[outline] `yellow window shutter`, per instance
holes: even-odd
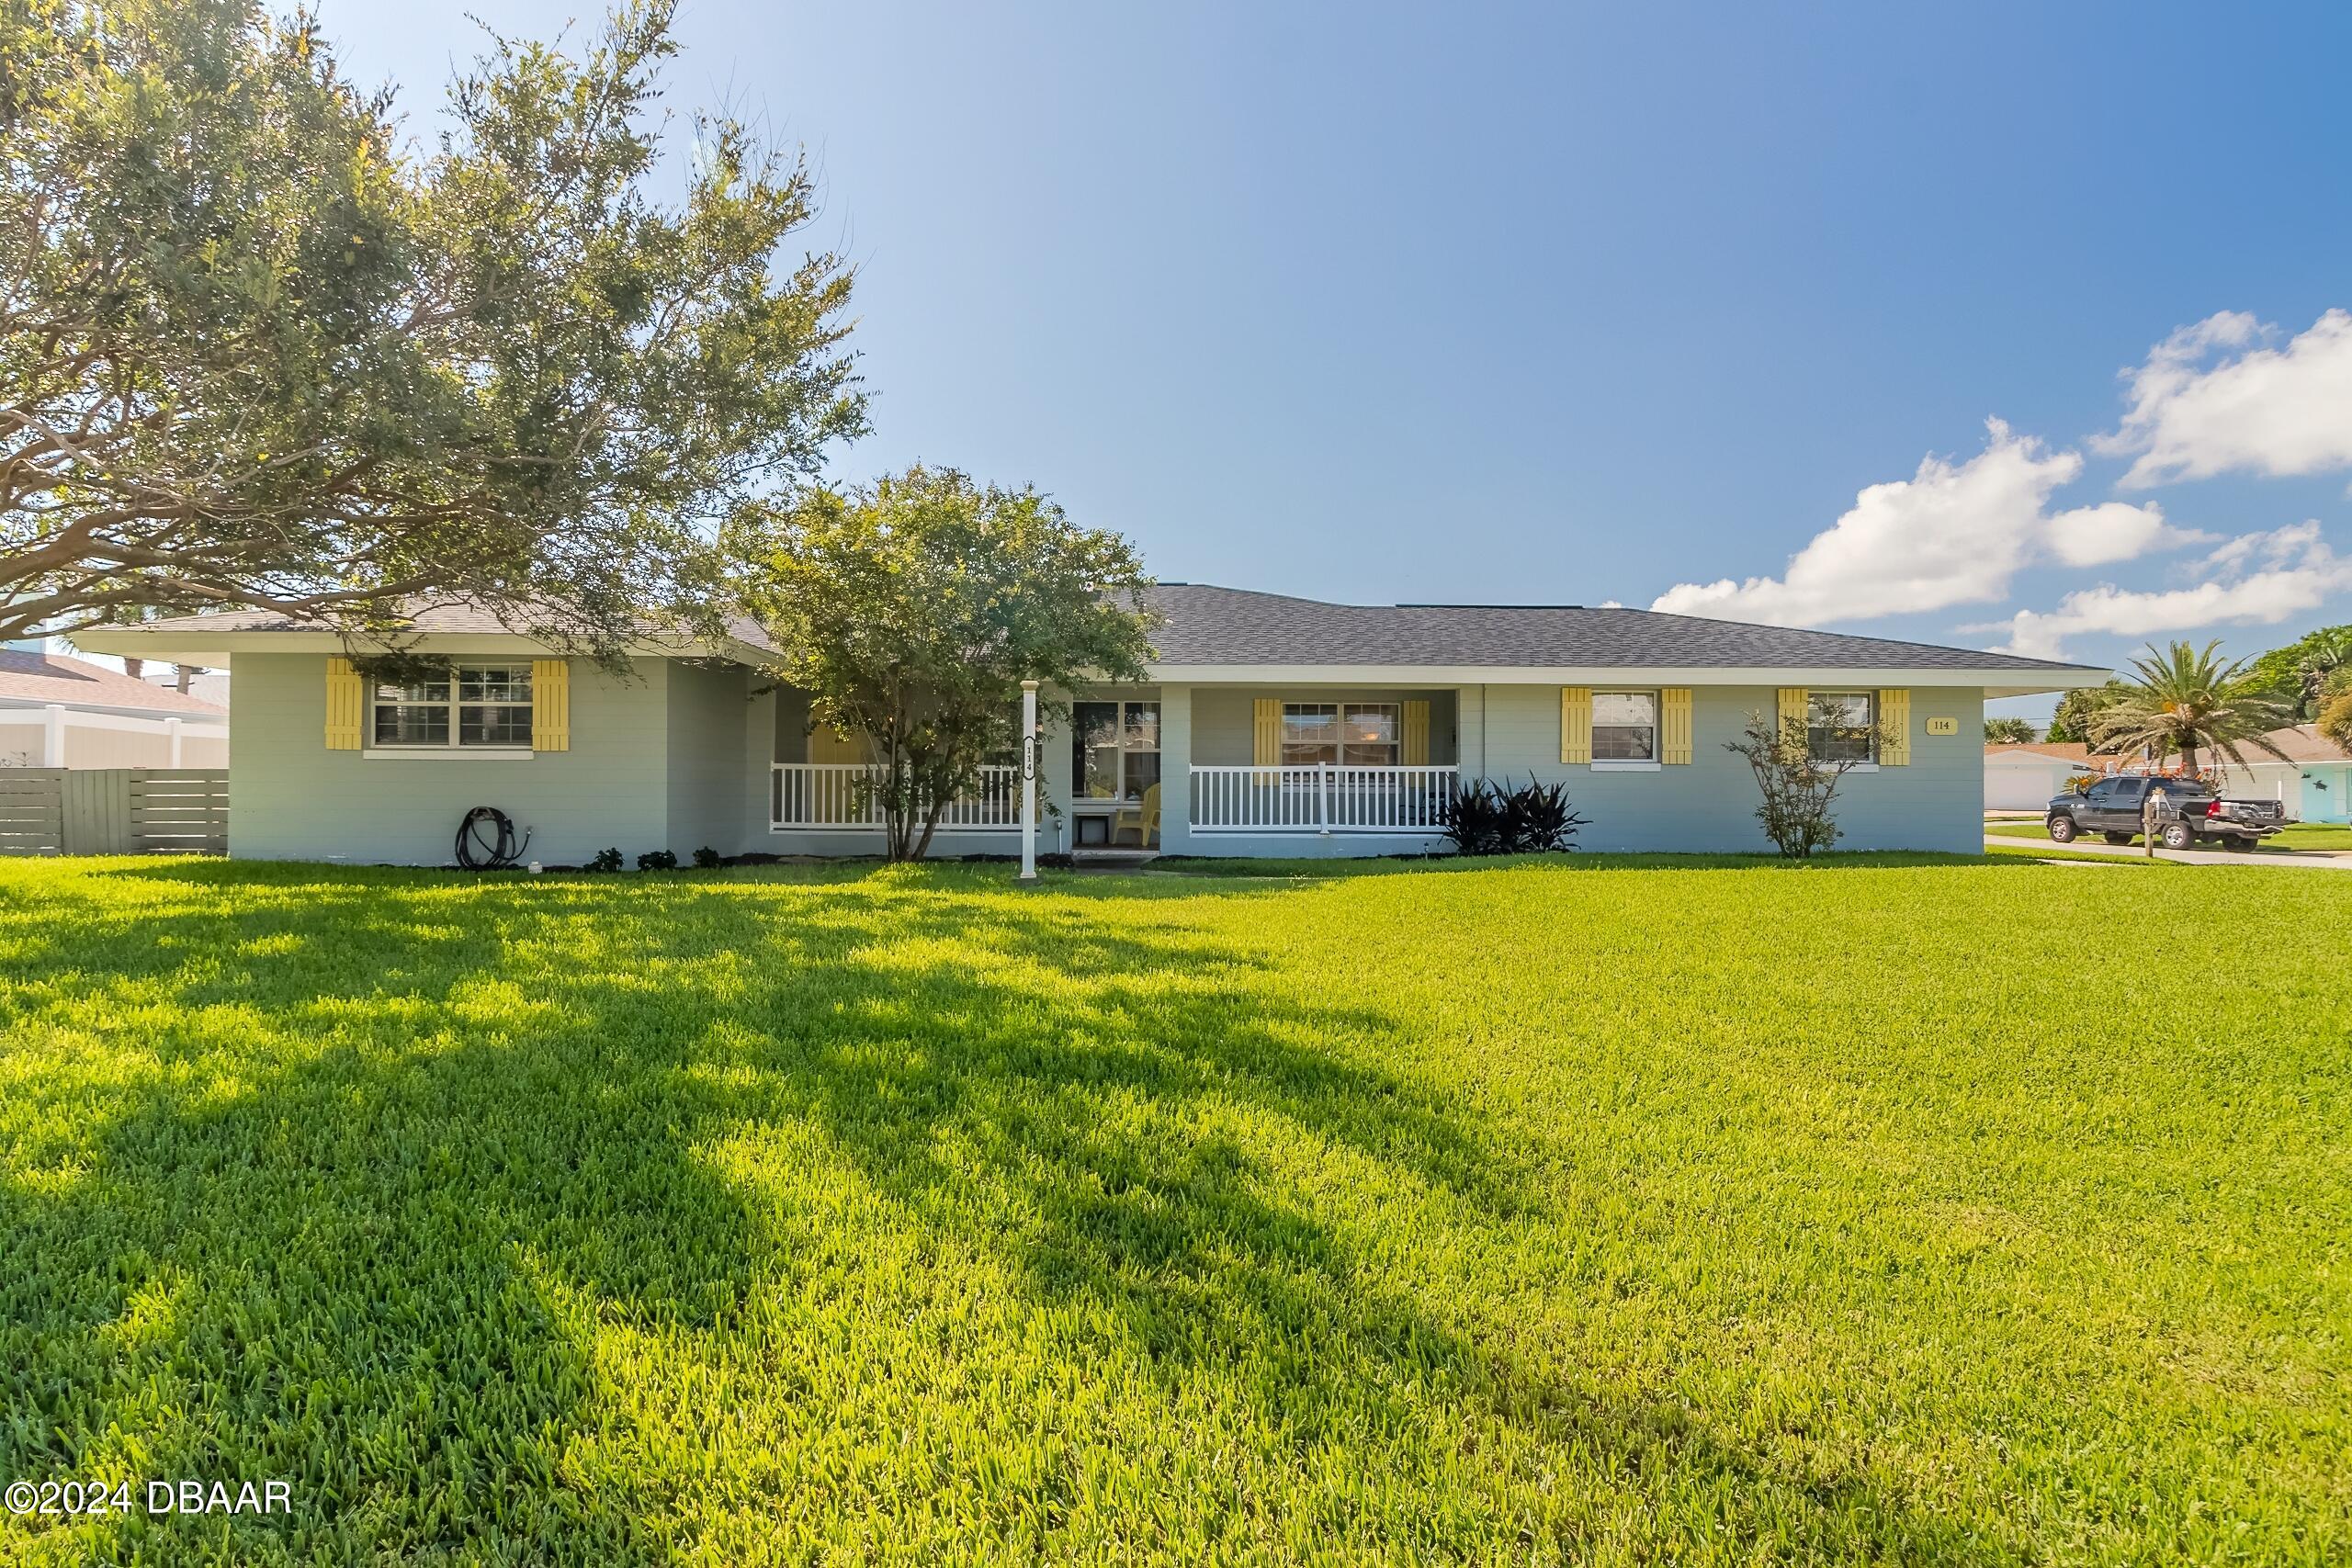
[[[1879,692],[1879,761],[1882,766],[1902,766],[1910,764],[1910,693],[1908,689],[1883,689]]]
[[[1265,767],[1278,766],[1281,760],[1282,730],[1282,705],[1279,698],[1261,698],[1255,700],[1253,732],[1253,764]]]
[[[534,660],[532,664],[532,748],[534,751],[568,751],[570,737],[569,662],[561,659]]]
[[[1592,693],[1589,687],[1562,687],[1561,692],[1561,728],[1560,761],[1565,764],[1577,765],[1588,764],[1591,761]]]
[[[1810,695],[1808,688],[1781,688],[1777,693],[1778,730],[1784,748],[1788,741],[1788,725],[1793,719],[1802,729],[1808,722]]]
[[[1664,688],[1661,693],[1661,728],[1660,761],[1665,764],[1690,764],[1692,761],[1693,743],[1692,693],[1691,688]]]
[[[361,750],[366,705],[365,682],[347,657],[331,657],[326,660],[324,747],[330,750]]]
[[[1407,766],[1426,766],[1430,761],[1430,703],[1426,700],[1406,700],[1402,705],[1402,725],[1400,739],[1400,763]]]

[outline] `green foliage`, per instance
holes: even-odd
[[[279,608],[370,643],[398,640],[401,612],[418,599],[460,594],[515,626],[610,659],[650,611],[712,628],[709,520],[817,466],[827,442],[863,429],[863,407],[843,346],[849,272],[829,254],[778,270],[777,252],[813,215],[813,191],[800,164],[764,152],[731,119],[695,120],[692,167],[675,201],[656,198],[658,67],[673,52],[669,0],[630,0],[580,53],[498,39],[451,90],[452,126],[428,158],[403,152],[389,98],[355,90],[307,17],[275,24],[252,0],[13,0],[0,10],[0,637],[226,605]]]
[[[2037,738],[2035,728],[2030,721],[2021,717],[1996,717],[1984,720],[1984,733],[1986,743],[2007,743],[2020,744],[2033,742]]]
[[[1590,821],[1571,807],[1566,784],[1544,784],[1532,776],[1527,784],[1509,788],[1482,778],[1456,790],[1441,805],[1437,818],[1444,836],[1453,841],[1458,853],[1471,856],[1555,852],[1570,850],[1577,831]]]
[[[1853,761],[1824,761],[1812,756],[1808,717],[1791,715],[1777,720],[1751,711],[1738,740],[1724,742],[1724,748],[1748,762],[1763,797],[1755,813],[1766,834],[1785,858],[1804,859],[1833,846],[1842,831],[1833,819],[1836,792],[1844,775],[1859,763]]]
[[[1001,868],[784,869],[687,878],[515,878],[186,861],[0,862],[0,1477],[283,1476],[296,1487],[292,1519],[39,1521],[0,1514],[0,1561],[281,1563],[992,1562],[2321,1563],[2345,1558],[2343,1359],[2352,1301],[2335,1258],[2352,1211],[2352,1032],[2332,873],[2230,871],[2204,896],[2132,904],[2149,952],[2210,949],[2218,897],[2256,964],[2145,964],[2084,1025],[2079,951],[2090,872],[2028,863],[1724,860],[1670,870],[1583,857],[1362,875],[1064,878],[1016,893]]]
[[[2352,665],[2332,671],[2317,699],[2314,723],[2320,733],[2343,750],[2352,753]]]
[[[625,863],[621,851],[616,847],[608,847],[598,852],[591,858],[586,869],[600,873],[616,873],[622,870]]]
[[[715,848],[707,845],[695,850],[692,857],[693,864],[699,869],[715,869],[720,865],[723,858]]]
[[[675,869],[679,863],[674,852],[665,848],[639,853],[635,860],[639,871],[661,871]]]
[[[988,757],[1017,744],[1023,681],[1033,679],[1059,689],[1042,694],[1041,716],[1068,711],[1061,694],[1080,683],[1140,680],[1150,654],[1142,561],[1120,535],[1074,525],[1057,504],[1034,491],[981,487],[959,471],[916,467],[865,489],[815,488],[792,503],[738,519],[728,543],[741,564],[741,592],[782,649],[775,674],[811,694],[813,721],[871,738],[885,773],[876,792],[891,860],[922,859],[940,816],[958,793],[974,785]]]
[[[2222,663],[2217,657],[2217,638],[2198,650],[2186,641],[2175,641],[2161,654],[2151,644],[2145,656],[2133,660],[2134,676],[2119,700],[2100,713],[2093,728],[2101,750],[2122,753],[2145,751],[2161,761],[2177,752],[2184,772],[2198,773],[2200,749],[2243,766],[2248,743],[2274,756],[2283,755],[2266,734],[2291,722],[2291,709],[2245,682],[2242,662]]]
[[[2084,744],[2098,750],[2092,740],[2098,721],[2107,709],[2124,698],[2127,689],[2120,678],[2111,678],[2100,686],[2071,689],[2062,696],[2042,739],[2048,741]]]
[[[2308,722],[2317,715],[2331,677],[2352,667],[2352,625],[2317,628],[2293,643],[2267,652],[2249,662],[2242,678],[2249,688],[2291,705],[2294,722]]]

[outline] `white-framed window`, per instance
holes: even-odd
[[[1393,703],[1292,703],[1283,705],[1281,761],[1288,767],[1327,763],[1357,766],[1397,766],[1399,760],[1400,705]]]
[[[1812,693],[1808,707],[1808,752],[1816,761],[1870,763],[1876,760],[1876,694],[1871,692]]]
[[[1657,761],[1658,697],[1655,691],[1595,691],[1592,696],[1591,759],[1593,762],[1654,762]]]
[[[528,748],[532,743],[531,668],[528,662],[457,665],[446,672],[406,683],[380,682],[373,695],[369,745],[378,748]]]
[[[1077,798],[1139,800],[1147,789],[1160,780],[1159,703],[1156,702],[1095,702],[1073,704],[1073,781]]]

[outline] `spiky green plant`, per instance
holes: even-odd
[[[2267,739],[2267,732],[2293,722],[2291,707],[2244,682],[2244,660],[2224,662],[2217,656],[2218,638],[2198,649],[2179,639],[2161,654],[2150,644],[2145,657],[2133,660],[2133,672],[2120,699],[2099,715],[2093,730],[2101,749],[2117,751],[2145,750],[2159,760],[2177,751],[2186,772],[2197,773],[2199,749],[2245,766],[2244,747],[2249,743],[2283,761],[2283,752]]]

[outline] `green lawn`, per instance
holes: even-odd
[[[0,1478],[288,1480],[289,1520],[0,1522],[0,1560],[280,1562],[2343,1562],[2352,1552],[2352,1002],[2341,941],[2352,903],[2337,878],[2249,867],[2143,880],[2011,857],[1984,861],[1532,864],[1336,875],[1067,877],[1022,894],[998,867],[521,879],[188,862],[0,863]],[[2120,888],[2143,886],[2124,948],[2102,942]],[[2236,963],[2181,962],[2224,936]]]
[[[2318,823],[2297,823],[2287,826],[2279,833],[2263,841],[2260,848],[2267,850],[2320,851],[2352,851],[2352,826]],[[1984,830],[1992,837],[2022,838],[2048,841],[2047,829],[2041,821],[1988,823]]]

